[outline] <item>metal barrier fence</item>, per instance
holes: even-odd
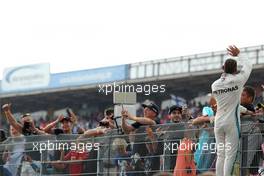
[[[215,171],[216,149],[213,127],[210,123],[199,127],[193,126],[189,123],[171,123],[167,124],[154,126],[144,126],[127,135],[123,134],[116,130],[112,130],[103,136],[92,138],[78,139],[79,135],[55,135],[33,136],[9,138],[0,145],[1,157],[0,175],[5,175],[7,176],[16,174],[24,176],[31,175],[53,176],[58,175],[95,175],[99,176],[106,175],[152,175],[162,171],[176,174],[181,172],[188,173],[202,173],[206,171]],[[242,118],[240,147],[239,152],[240,154],[235,165],[236,171],[236,175],[241,175],[246,176],[262,167],[263,159],[263,139],[262,139],[264,127],[262,122],[264,117],[253,118],[249,117]]]

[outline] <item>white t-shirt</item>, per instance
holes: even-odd
[[[5,164],[4,166],[12,175],[16,176],[18,171],[18,169],[21,163],[22,158],[24,154],[25,148],[25,140],[24,136],[21,135],[21,137],[18,137],[11,139],[11,144],[13,145],[9,147],[9,152],[11,152],[10,156],[8,160]]]

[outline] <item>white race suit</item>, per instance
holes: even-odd
[[[246,59],[242,60],[242,59],[236,57],[235,60],[240,61],[243,67],[240,72],[235,74],[231,74],[223,73],[220,78],[213,83],[211,87],[212,89],[212,93],[216,100],[217,104],[217,112],[215,116],[215,124],[214,129],[216,141],[217,149],[216,174],[218,176],[231,176],[234,169],[234,165],[238,154],[240,133],[240,109],[239,111],[240,98],[244,85],[248,79],[252,69],[252,65],[250,61]]]

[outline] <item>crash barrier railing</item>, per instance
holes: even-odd
[[[127,135],[117,130],[110,130],[106,135],[97,137],[79,139],[79,135],[56,135],[32,136],[9,138],[0,145],[1,164],[0,169],[0,175],[44,175],[48,176],[61,175],[95,175],[99,176],[104,175],[151,175],[162,171],[172,173],[190,173],[194,172],[198,173],[202,173],[206,171],[215,171],[216,154],[216,147],[213,126],[212,124],[208,124],[197,127],[188,122],[184,123],[172,123],[154,126],[142,126],[134,132]],[[236,175],[249,175],[249,173],[261,171],[263,160],[262,140],[264,125],[263,127],[264,115],[257,117],[246,117],[241,119],[241,133],[239,153],[236,163],[234,166]]]

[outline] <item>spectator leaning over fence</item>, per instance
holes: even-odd
[[[240,133],[240,114],[239,110],[240,98],[242,90],[244,85],[248,79],[252,69],[252,63],[247,60],[240,60],[243,62],[243,66],[240,72],[238,74],[237,67],[237,62],[234,58],[239,55],[240,51],[236,46],[229,46],[227,49],[229,55],[233,57],[226,60],[223,67],[224,72],[219,79],[214,82],[211,87],[213,95],[216,99],[217,103],[217,112],[215,116],[215,123],[214,130],[216,139],[217,151],[216,174],[218,176],[231,176],[233,171],[236,160],[238,156],[239,143]]]
[[[253,87],[249,86],[245,86],[243,90],[241,95],[240,104],[248,110],[252,112],[255,112],[255,108],[253,104],[255,97],[255,91]]]
[[[158,124],[158,120],[157,117],[159,113],[159,109],[157,105],[154,102],[150,102],[146,104],[141,104],[144,109],[143,114],[144,112],[144,117],[137,117],[130,114],[127,110],[123,109],[121,113],[122,115],[122,121],[121,125],[123,130],[126,134],[128,134],[133,131],[140,128],[141,126],[154,125]],[[141,142],[139,143],[141,144],[134,144],[132,154],[136,156],[138,155],[141,157],[141,161],[145,160],[144,161],[144,167],[145,172],[147,171],[150,175],[155,173],[159,168],[159,158],[158,153],[159,151],[157,146],[157,141],[152,140],[157,138],[155,136],[149,137],[149,135],[147,135],[147,139],[146,140],[149,141],[145,144]],[[126,119],[132,120],[136,122],[132,124],[131,125],[127,124]],[[149,154],[149,149],[153,149],[153,148],[158,150],[154,151],[151,151],[152,156],[147,155]],[[136,139],[141,137],[143,136],[136,136],[135,142],[140,140]],[[143,169],[141,168],[136,168],[137,171]],[[151,130],[146,129],[145,133]],[[149,157],[144,159],[142,158],[147,156]],[[152,160],[148,159],[152,157]],[[142,139],[145,140],[145,137],[143,138]],[[151,143],[154,145],[149,145]]]
[[[211,167],[215,159],[216,155],[215,156],[216,149],[207,146],[214,146],[215,142],[215,140],[213,128],[213,123],[215,114],[217,110],[217,108],[216,101],[214,97],[211,97],[209,102],[210,106],[211,107],[207,106],[203,107],[202,112],[202,116],[195,118],[192,122],[193,125],[199,125],[200,127],[198,148],[196,148],[196,150],[194,154],[194,158],[196,163],[197,171],[200,173],[202,173],[209,170]]]
[[[243,167],[250,167],[249,172],[251,174],[258,174],[258,169],[261,153],[256,151],[261,151],[262,137],[262,135],[260,135],[260,130],[258,126],[258,122],[256,121],[254,116],[255,110],[253,103],[255,98],[255,92],[254,88],[249,86],[245,86],[242,92],[241,97],[241,105],[246,108],[246,112],[242,112],[242,123],[243,127],[242,130],[243,138],[243,142],[242,146],[243,150],[248,152],[243,152],[244,156],[243,158],[245,165],[243,163]],[[250,113],[247,112],[251,112],[251,117],[249,120],[243,118],[243,114],[244,115],[250,114]]]
[[[116,128],[114,120],[114,109],[112,108],[106,108],[104,112],[104,118],[98,123],[96,128],[87,130],[83,134],[78,137],[78,140],[83,140],[81,139],[87,138],[101,136],[105,134],[111,130]],[[92,175],[96,175],[97,169],[97,151],[93,150],[89,153],[89,157],[90,161],[89,160],[87,166],[89,166],[88,169],[87,173],[92,176]]]
[[[169,113],[168,111],[170,120],[172,123],[180,123],[182,120],[183,119],[182,114],[182,107],[180,106],[174,105],[169,108]]]
[[[104,115],[105,115],[103,119],[98,123],[96,128],[87,130],[79,137],[79,139],[89,137],[94,137],[103,135],[108,131],[117,127],[115,126],[114,121],[114,110],[112,108],[108,108],[107,110],[106,108]]]
[[[174,105],[172,105],[169,109],[168,113],[169,115],[170,123],[171,123],[165,131],[164,136],[165,142],[163,143],[167,144],[165,145],[170,144],[179,146],[180,144],[180,140],[184,138],[184,132],[185,126],[184,124],[186,120],[184,113],[183,115],[183,110],[182,106]],[[175,150],[165,150],[166,154],[165,157],[165,161],[164,168],[171,171],[173,170],[176,164],[177,154],[177,149]]]
[[[129,134],[129,132],[133,131],[141,126],[148,125],[156,125],[158,122],[157,116],[159,113],[159,109],[157,105],[155,103],[151,102],[147,104],[142,104],[142,106],[144,109],[144,117],[137,117],[130,114],[129,114],[127,110],[123,109],[122,112],[122,127],[123,131],[127,134]],[[136,122],[132,124],[131,125],[127,124],[126,119],[132,120]]]

